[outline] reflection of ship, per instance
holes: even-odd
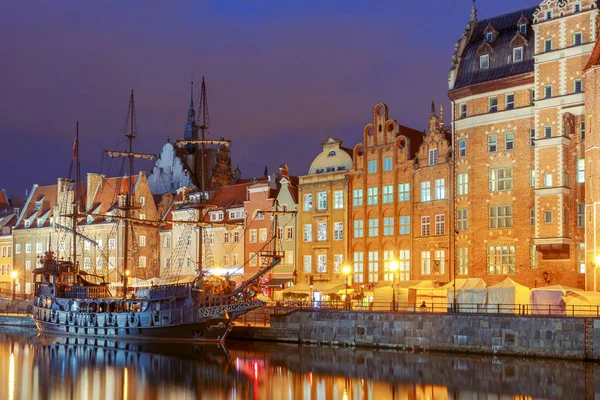
[[[39,366],[41,382],[47,382],[56,374],[64,381],[63,388],[56,388],[63,393],[67,390],[72,390],[75,385],[83,385],[87,381],[89,387],[81,387],[85,391],[90,391],[94,379],[102,380],[94,390],[96,397],[119,398],[121,393],[124,398],[160,398],[164,396],[174,396],[178,398],[201,398],[218,398],[221,394],[234,391],[242,398],[251,398],[253,389],[250,381],[239,375],[231,364],[227,353],[221,346],[208,344],[128,342],[95,338],[43,336],[36,338],[34,349],[34,362]],[[161,385],[148,385],[148,381],[169,383],[163,390],[167,393],[155,393],[150,389],[161,390]],[[99,370],[103,372],[101,377],[96,376]],[[105,391],[104,395],[100,395],[99,390]],[[85,397],[76,394],[75,397]]]
[[[127,290],[129,273],[127,253],[134,244],[128,242],[130,236],[134,239],[133,224],[160,226],[158,222],[133,217],[136,206],[132,200],[132,180],[128,179],[127,196],[119,207],[120,213],[109,217],[121,220],[124,225],[123,246],[123,289],[121,298],[113,297],[104,278],[81,271],[77,261],[76,246],[72,246],[72,260],[58,260],[50,250],[40,259],[42,266],[33,271],[35,295],[32,314],[38,328],[42,332],[87,336],[115,338],[141,338],[146,337],[189,340],[223,341],[231,328],[233,320],[244,313],[262,306],[263,302],[257,299],[260,279],[280,262],[281,255],[268,251],[262,252],[261,256],[272,261],[237,288],[235,283],[227,278],[209,277],[202,273],[202,265],[199,265],[199,276],[191,283],[166,283],[153,286],[144,292],[139,291],[132,298]],[[125,157],[129,159],[129,176],[132,176],[134,158],[152,158],[150,154],[133,153],[133,140],[135,136],[133,91],[129,104],[131,125],[129,134],[125,135],[129,141],[129,148],[127,152],[115,151],[107,152],[110,156]],[[88,215],[80,213],[78,191],[79,181],[77,173],[73,199],[73,211],[70,217],[74,244],[81,235],[77,230],[77,220]],[[199,195],[200,201],[198,206],[202,218],[211,207],[203,190]],[[205,149],[204,131],[208,126],[204,121],[202,127],[202,140],[194,140],[201,145],[201,155]],[[276,249],[276,234],[263,248]],[[207,98],[203,80],[202,99]],[[180,248],[188,244],[178,243],[176,247]],[[198,229],[202,229],[202,222],[197,222]],[[189,228],[195,222],[185,222]],[[101,278],[102,282],[92,282],[97,278]],[[278,223],[275,214],[274,227]]]

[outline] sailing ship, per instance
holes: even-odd
[[[93,337],[130,339],[141,338],[223,342],[237,317],[265,304],[256,298],[260,290],[260,279],[280,262],[281,254],[276,252],[277,231],[260,255],[269,262],[252,277],[238,286],[227,277],[221,278],[205,274],[200,264],[197,277],[191,282],[159,283],[144,291],[139,291],[133,296],[129,296],[128,283],[130,272],[127,253],[132,244],[128,242],[129,223],[149,223],[133,217],[136,206],[132,200],[131,179],[128,179],[127,194],[120,215],[111,217],[121,220],[124,225],[123,267],[121,296],[112,296],[108,282],[98,281],[97,276],[80,269],[77,259],[76,245],[72,245],[72,254],[70,260],[58,259],[50,249],[40,260],[41,266],[33,271],[34,289],[34,302],[30,312],[40,332]],[[106,151],[110,157],[124,157],[129,160],[129,177],[133,176],[133,158],[153,158],[150,154],[137,153],[133,152],[134,127],[134,98],[132,90],[130,100],[131,125],[129,133],[125,135],[129,142],[129,151]],[[73,210],[70,215],[72,239],[75,244],[78,236],[77,220],[87,216],[79,210],[78,194],[79,171],[77,154],[77,162],[73,201]],[[200,127],[202,131],[202,140],[181,141],[183,146],[200,145],[201,156],[204,164],[205,144],[215,141],[205,141],[206,119]],[[204,186],[204,165],[202,165],[202,180],[199,209],[202,217],[211,208]],[[205,87],[203,78],[202,91],[205,105]],[[195,224],[201,231],[203,223],[199,221]],[[275,227],[277,223],[277,212],[273,217]]]

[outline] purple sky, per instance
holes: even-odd
[[[0,87],[1,187],[20,197],[35,183],[50,184],[69,173],[76,119],[80,121],[82,172],[118,173],[118,168],[107,170],[108,162],[102,162],[102,149],[115,147],[127,109],[129,91],[135,89],[139,151],[158,153],[167,138],[181,138],[185,124],[191,76],[198,83],[206,75],[211,122],[211,134],[216,138],[223,136],[232,140],[232,162],[239,165],[244,176],[261,175],[266,164],[271,172],[286,162],[294,175],[305,175],[324,138],[335,135],[350,148],[361,140],[364,126],[370,122],[373,104],[382,101],[388,104],[391,118],[415,129],[425,129],[432,99],[444,105],[448,122],[451,114],[447,97],[447,74],[454,45],[469,19],[471,0],[387,1],[280,1],[160,1],[156,0],[99,2],[22,0],[0,3]],[[540,3],[534,0],[477,1],[480,20]]]

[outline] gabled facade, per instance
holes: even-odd
[[[448,135],[432,107],[429,132],[423,133],[403,126],[388,116],[388,110],[386,104],[380,103],[373,108],[373,122],[366,126],[363,135],[363,142],[355,146],[353,159],[354,164],[349,176],[350,209],[349,214],[349,255],[355,284],[375,285],[381,281],[394,281],[394,273],[390,268],[392,261],[398,262],[399,270],[395,278],[401,280],[420,279],[449,280],[447,264],[450,256],[449,233],[449,182],[450,172]]]
[[[276,210],[283,213],[277,214],[277,246],[276,251],[282,253],[283,257],[279,265],[274,268],[270,274],[271,278],[266,285],[270,289],[269,297],[273,299],[273,292],[284,288],[293,280],[296,269],[297,237],[298,182],[298,178],[289,175],[287,165],[282,165],[279,169],[279,189],[276,200]]]
[[[244,257],[245,261],[244,274],[250,276],[256,273],[261,268],[268,264],[270,259],[261,257],[261,252],[271,252],[275,250],[272,245],[271,238],[275,235],[271,211],[274,211],[275,200],[277,197],[276,180],[269,176],[266,181],[250,184],[247,189],[247,196],[244,202],[245,224],[244,238],[245,242],[244,251]]]
[[[580,288],[585,287],[585,166],[586,128],[583,71],[597,37],[598,8],[595,0],[545,0],[538,6],[479,21],[474,6],[471,20],[456,46],[449,75],[449,96],[452,101],[457,194],[455,207],[458,226],[456,263],[458,275],[484,278],[490,285],[509,277],[531,287],[557,283]],[[494,30],[493,37],[488,36],[491,26]]]
[[[296,237],[297,249],[296,265],[297,283],[324,282],[344,281],[342,267],[347,262],[348,252],[348,211],[349,207],[348,184],[348,173],[352,166],[352,150],[342,147],[342,141],[336,138],[330,137],[321,143],[322,149],[321,153],[316,156],[311,165],[307,175],[299,177],[297,227]]]

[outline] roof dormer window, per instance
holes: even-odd
[[[552,20],[552,12],[553,11],[549,10],[545,12],[546,19],[547,21]]]
[[[529,23],[530,23],[529,19],[527,18],[523,15],[521,15],[521,16],[517,23],[518,29],[518,31],[521,35],[526,36]]]
[[[493,43],[496,39],[498,37],[499,33],[492,25],[489,25],[485,28],[484,33],[484,37],[486,42],[489,43]]]
[[[214,212],[210,213],[210,220],[213,221],[219,221],[223,220],[224,213],[222,212],[224,211],[217,211],[219,212]]]
[[[523,60],[523,47],[521,46],[519,47],[517,47],[513,48],[513,62],[519,62]]]
[[[573,13],[577,13],[581,12],[581,3],[575,3],[573,6]]]
[[[37,221],[37,225],[38,227],[42,227],[44,222],[42,218],[38,218]]]
[[[520,24],[519,26],[519,30],[520,34],[525,35],[526,35],[527,31],[527,24]]]
[[[25,220],[24,222],[24,226],[25,228],[29,228],[30,226],[31,221],[29,220]]]
[[[489,63],[489,54],[482,54],[484,55],[480,55],[479,59],[480,63],[480,69],[488,69],[490,64]]]

